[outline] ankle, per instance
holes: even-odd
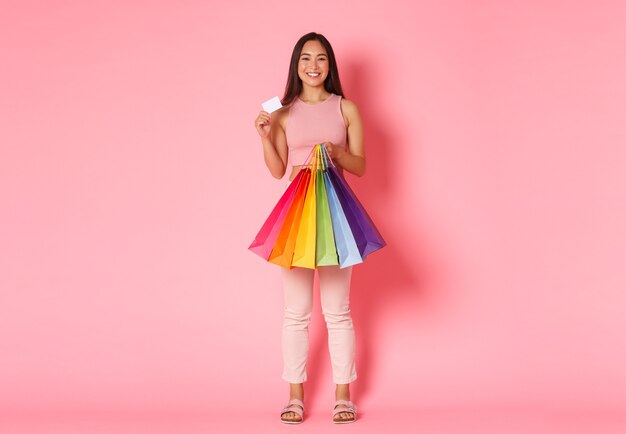
[[[340,385],[338,384],[336,388],[335,397],[336,395],[336,400],[350,400],[350,394],[349,385]]]
[[[303,401],[304,397],[304,389],[302,384],[291,384],[290,387],[290,399],[298,399],[302,401]]]

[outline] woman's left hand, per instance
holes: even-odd
[[[346,153],[345,149],[330,142],[323,142],[322,145],[325,149],[330,158],[334,160],[338,160]]]

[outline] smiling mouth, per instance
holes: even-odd
[[[318,73],[306,73],[306,75],[312,78],[316,78],[320,76],[322,74]]]

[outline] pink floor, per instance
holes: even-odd
[[[226,433],[333,432],[390,433],[485,434],[555,434],[559,433],[626,434],[626,417],[622,414],[607,414],[602,412],[570,411],[505,410],[483,409],[444,409],[427,411],[414,408],[399,409],[371,408],[362,408],[357,422],[349,425],[335,425],[331,423],[327,409],[313,408],[305,418],[305,422],[300,425],[286,425],[279,422],[275,406],[261,404],[258,408],[214,414],[208,412],[204,414],[131,413],[87,414],[81,413],[67,414],[4,416],[0,422],[0,432],[4,434],[101,434],[105,433],[126,434],[166,434]]]

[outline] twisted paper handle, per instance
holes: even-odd
[[[328,154],[325,148],[319,143],[313,147],[302,166],[312,167],[313,170],[317,170],[320,165],[324,171],[328,169],[329,162],[332,167],[336,167],[334,163]]]

